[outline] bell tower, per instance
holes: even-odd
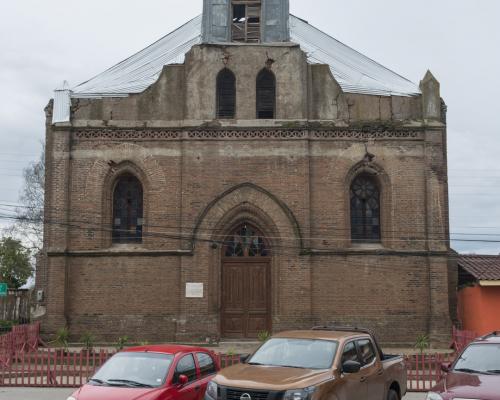
[[[286,42],[290,41],[289,26],[289,0],[204,0],[202,30],[202,43],[273,43]]]

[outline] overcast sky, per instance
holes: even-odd
[[[290,0],[292,12],[336,38],[417,83],[429,68],[441,83],[442,94],[449,107],[448,121],[451,230],[455,239],[486,240],[482,242],[453,241],[453,247],[460,252],[500,254],[500,238],[500,165],[497,160],[500,153],[499,129],[500,103],[500,0],[349,0]],[[16,203],[22,182],[22,168],[38,157],[44,137],[44,108],[52,96],[52,91],[66,79],[73,86],[97,74],[153,42],[201,12],[203,0],[88,0],[82,1],[44,0],[16,0],[3,3],[0,18],[0,88],[3,92],[0,101],[0,204]]]

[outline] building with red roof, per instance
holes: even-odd
[[[459,273],[458,316],[463,329],[473,331],[481,335],[500,329],[500,256],[468,255],[470,256],[460,256],[458,261]]]

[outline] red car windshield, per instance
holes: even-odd
[[[91,384],[133,387],[141,388],[148,387],[158,387],[164,384],[170,367],[174,357],[171,355],[154,353],[124,352],[117,354],[104,364],[102,368],[96,373],[90,381]]]
[[[459,372],[479,373],[488,374],[500,374],[500,344],[473,344],[466,349],[456,363],[453,370]]]

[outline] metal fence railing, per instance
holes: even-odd
[[[476,332],[464,330],[460,330],[453,326],[452,338],[452,342],[453,340],[452,346],[455,351],[460,352],[469,344],[475,340],[478,336]]]
[[[0,336],[0,386],[47,387],[78,387],[86,383],[100,366],[115,354],[115,350],[103,349],[96,351],[89,350],[71,351],[58,348],[39,348],[40,338],[40,323],[15,328],[8,335]],[[409,355],[404,357],[407,373],[408,390],[414,392],[424,392],[429,390],[443,377],[442,364],[453,362],[457,353],[450,354],[436,353],[428,354]],[[228,367],[240,363],[240,355],[234,354],[216,354],[217,361],[221,368]],[[463,334],[459,331],[454,331],[454,342],[460,350],[473,340],[471,333]]]
[[[28,353],[37,352],[40,341],[40,322],[28,325],[22,325],[14,326],[10,332],[1,336],[0,337],[0,366],[7,367],[16,361],[22,356]]]

